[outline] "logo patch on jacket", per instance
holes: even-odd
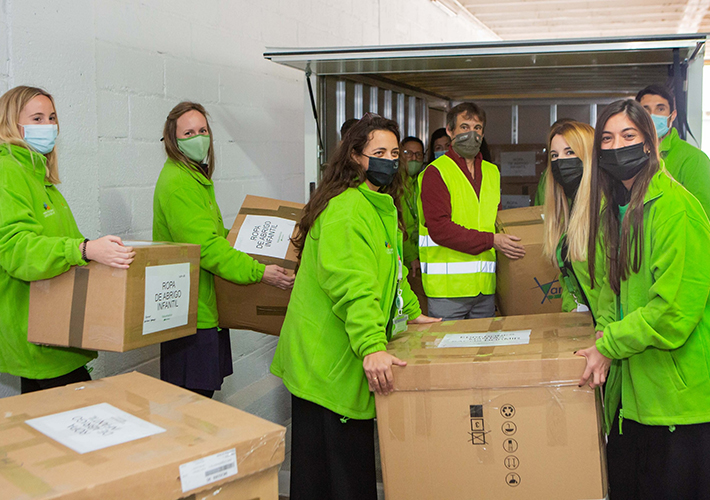
[[[44,212],[44,216],[47,217],[54,215],[55,211],[54,210],[51,206],[46,203],[43,203]]]
[[[394,250],[393,248],[389,242],[385,241],[385,245],[388,254],[393,254]]]

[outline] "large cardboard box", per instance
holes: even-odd
[[[407,362],[404,368],[394,367],[394,392],[388,396],[376,396],[378,430],[386,500],[433,499],[519,500],[580,499],[604,499],[607,491],[601,402],[597,391],[577,385],[585,367],[585,360],[573,354],[577,350],[591,346],[595,340],[592,319],[587,313],[553,314],[455,321],[411,327],[390,342],[388,352]]]
[[[297,264],[296,251],[290,240],[294,235],[304,204],[248,195],[245,200],[228,235],[228,241],[237,249],[243,251],[264,264],[275,264],[285,268],[291,276],[295,271]],[[215,276],[216,295],[220,326],[224,328],[245,329],[275,335],[279,335],[285,316],[291,292],[283,290],[261,283],[240,286]]]
[[[100,380],[3,399],[0,415],[0,499],[124,500],[131,499],[172,500],[183,498],[247,500],[278,500],[277,468],[284,458],[284,428],[233,408],[145,375],[131,373]]]
[[[529,207],[533,205],[537,190],[537,183],[532,182],[519,182],[505,178],[501,178],[501,209],[505,210],[513,208]]]
[[[194,334],[196,330],[200,259],[200,245],[153,242],[125,241],[124,245],[133,247],[136,253],[134,261],[126,271],[91,262],[86,266],[74,266],[68,271],[52,279],[31,282],[30,290],[28,340],[34,343],[108,351],[122,352]]]
[[[536,183],[547,166],[547,147],[543,144],[516,144],[514,145],[493,145],[490,147],[493,161],[499,168],[502,182],[508,181],[512,181],[520,183]]]
[[[498,232],[519,236],[527,254],[522,259],[514,260],[509,259],[501,252],[497,252],[496,289],[497,302],[500,313],[504,316],[560,312],[562,307],[561,290],[559,279],[559,268],[543,255],[543,245],[544,233],[543,206],[498,211],[496,226]]]

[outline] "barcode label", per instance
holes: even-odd
[[[183,493],[215,482],[238,473],[235,449],[232,449],[180,465],[180,475],[181,485]]]

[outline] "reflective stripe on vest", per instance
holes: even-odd
[[[477,273],[495,273],[496,269],[496,261],[472,261],[470,262],[429,263],[421,263],[422,274],[439,275],[470,274]]]
[[[419,247],[435,247],[440,246],[434,242],[429,235],[420,235],[419,238]]]

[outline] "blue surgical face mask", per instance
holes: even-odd
[[[437,159],[442,156],[447,152],[445,151],[435,151],[434,154],[434,158]]]
[[[55,124],[34,124],[32,125],[22,125],[24,132],[24,141],[34,150],[43,154],[49,154],[54,148],[58,133],[58,126]]]
[[[670,130],[668,123],[670,116],[665,116],[652,114],[651,117],[654,123],[657,133],[657,137],[660,138],[664,137]]]

